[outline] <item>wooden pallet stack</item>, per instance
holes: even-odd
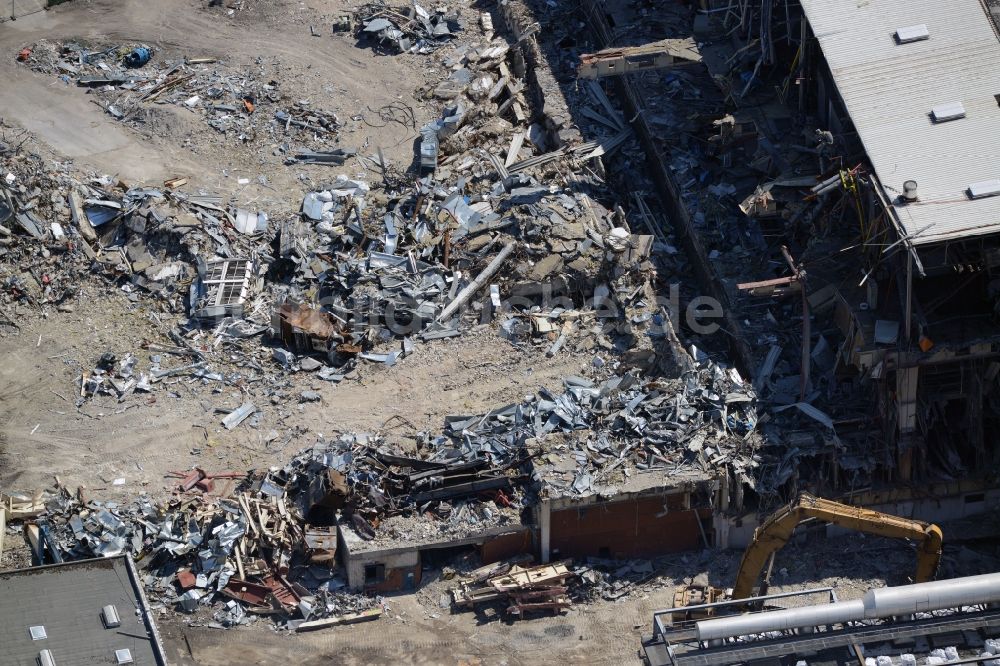
[[[565,561],[532,567],[511,566],[485,578],[474,575],[471,580],[452,590],[453,604],[458,608],[473,608],[480,604],[499,602],[507,603],[506,612],[511,615],[521,617],[526,613],[539,610],[559,611],[572,605],[567,594],[566,580],[573,574]]]

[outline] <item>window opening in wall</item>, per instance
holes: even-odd
[[[380,583],[385,580],[385,564],[372,564],[365,566],[365,585],[371,585]]]

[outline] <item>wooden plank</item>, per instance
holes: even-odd
[[[512,106],[513,111],[516,119],[518,123],[524,123],[527,119],[527,115],[524,110],[524,108],[520,101],[515,97],[511,98],[515,100]]]
[[[97,235],[84,210],[82,196],[75,190],[71,190],[69,198],[72,220],[77,227],[83,239],[85,239],[84,244],[88,248],[87,241],[92,242],[97,242]]]
[[[772,287],[788,285],[799,282],[797,276],[789,276],[753,282],[737,284],[737,289],[744,290],[748,290],[767,287]]]
[[[234,552],[238,573],[241,580],[246,580],[246,578],[242,555],[243,545],[242,539],[236,542],[236,546]]]
[[[256,522],[250,510],[248,502],[245,494],[240,494],[238,498],[238,502],[247,520],[249,526],[252,532],[255,536],[259,536],[260,531]]]
[[[267,520],[260,504],[256,504],[257,508],[259,524],[262,534],[269,537],[273,535],[268,531],[267,526]]]
[[[44,564],[44,554],[42,549],[39,529],[37,525],[30,523],[24,524],[24,532],[30,548],[32,552],[32,561],[33,565],[40,565]]]
[[[513,567],[509,574],[492,579],[489,583],[499,591],[515,591],[527,587],[560,582],[571,574],[564,562],[556,563],[529,568]]]
[[[45,504],[40,498],[27,501],[19,501],[15,502],[12,497],[9,499],[7,513],[10,520],[20,520],[39,517],[38,516],[46,512]]]
[[[515,134],[512,138],[504,163],[504,167],[508,167],[515,163],[518,159],[518,155],[526,136],[526,132],[522,131]]]
[[[309,631],[334,626],[352,624],[377,619],[381,614],[381,608],[374,608],[365,611],[304,622],[298,625],[295,630],[296,632]]]

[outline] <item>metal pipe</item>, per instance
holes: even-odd
[[[818,626],[861,620],[865,618],[865,604],[860,598],[856,600],[808,606],[701,621],[696,624],[697,637],[701,641],[726,638],[737,636]]]
[[[702,641],[752,634],[842,623],[866,619],[879,619],[957,607],[1000,602],[1000,573],[982,575],[888,588],[870,589],[862,598],[854,601],[815,605],[783,610],[704,620],[696,623],[697,638]]]
[[[724,606],[745,606],[748,600],[744,599],[742,600],[730,600],[672,608],[655,610],[654,615],[670,614],[675,612],[699,610]],[[759,602],[787,598],[797,596],[805,596],[815,594],[828,594],[834,591],[832,587],[827,586],[802,590],[797,590],[771,594],[764,596],[754,597],[752,601]]]
[[[991,603],[1000,601],[1000,572],[983,575],[937,581],[914,585],[875,589],[871,589],[863,596],[867,618],[880,618],[964,606]]]
[[[500,267],[515,248],[515,243],[510,241],[500,252],[474,280],[467,286],[447,305],[442,313],[438,316],[437,321],[442,322],[446,320],[475,294],[478,290],[482,288],[485,284]]]
[[[663,616],[669,616],[677,612],[690,612],[708,609],[713,609],[726,606],[741,607],[746,604],[746,600],[730,600],[658,610],[654,611],[653,635],[660,636],[665,634],[667,629],[662,619]],[[754,601],[759,603],[792,597],[810,596],[817,594],[827,594],[833,602],[839,601],[832,587],[822,587],[803,590],[790,591],[754,597]],[[547,534],[543,529],[543,549],[548,547],[545,539]]]

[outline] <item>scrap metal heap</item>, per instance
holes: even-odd
[[[454,32],[461,30],[458,13],[441,6],[430,13],[416,2],[410,7],[393,8],[383,3],[372,3],[359,8],[354,14],[360,25],[357,36],[374,39],[376,48],[385,48],[386,44],[396,48],[389,51],[426,54],[450,40]]]
[[[671,361],[655,349],[664,309],[657,304],[656,281],[665,280],[677,263],[670,237],[644,205],[627,214],[604,179],[602,163],[631,137],[624,120],[611,107],[604,110],[608,124],[585,142],[549,100],[535,123],[529,120],[526,88],[531,78],[512,46],[478,13],[486,37],[450,46],[441,58],[449,73],[426,96],[447,102],[439,118],[422,126],[419,158],[403,172],[380,154],[366,156],[343,150],[294,150],[283,141],[279,152],[328,166],[350,158],[377,178],[342,175],[312,183],[300,206],[266,211],[205,191],[188,191],[186,178],[169,179],[162,187],[137,187],[97,174],[74,178],[67,165],[45,163],[11,146],[2,146],[6,176],[0,186],[10,203],[0,225],[12,217],[16,226],[4,243],[5,298],[72,309],[73,284],[87,286],[92,280],[68,280],[71,270],[89,268],[136,303],[151,299],[167,317],[158,319],[170,344],[144,343],[146,350],[92,359],[81,380],[80,400],[104,393],[125,402],[133,393],[180,381],[215,387],[254,384],[264,396],[282,401],[282,376],[303,370],[335,383],[357,371],[362,361],[391,365],[416,351],[415,341],[455,336],[468,326],[470,312],[518,348],[546,353],[607,352],[630,367],[654,369]],[[27,66],[75,77],[80,85],[102,76],[99,94],[138,100],[137,115],[154,101],[189,105],[191,93],[213,102],[200,110],[211,123],[222,113],[252,124],[264,110],[288,113],[285,94],[259,72],[235,73],[224,63],[166,61],[152,52],[147,62],[126,66],[139,47],[88,48],[80,44],[39,44],[21,58]],[[326,142],[334,125],[313,117],[305,124],[268,122],[274,140]],[[262,418],[258,399],[222,408],[230,430],[247,417]],[[411,109],[385,109],[385,121],[416,126]],[[413,23],[433,28],[438,20],[417,8]],[[255,343],[269,337],[287,347],[272,350]],[[595,103],[610,107],[599,87],[590,91]],[[368,7],[369,19],[390,10]]]
[[[105,396],[146,409],[135,393],[180,383],[198,392],[238,386],[241,402],[215,407],[226,430],[260,426],[287,401],[320,401],[317,390],[289,396],[290,374],[302,371],[335,383],[364,371],[365,362],[391,367],[435,340],[485,328],[528,354],[586,354],[585,377],[565,377],[562,392],[544,390],[483,414],[449,416],[441,433],[411,432],[412,448],[365,433],[318,440],[283,467],[241,475],[235,488],[203,470],[183,471],[177,495],[161,503],[145,497],[128,504],[84,500],[61,490],[48,504],[35,556],[70,558],[131,552],[148,572],[146,583],[154,597],[190,610],[224,601],[217,623],[240,623],[248,612],[274,612],[291,626],[367,610],[368,601],[337,595],[338,581],[331,573],[331,530],[347,525],[362,538],[381,545],[449,540],[497,526],[519,525],[538,499],[561,496],[614,496],[638,476],[662,485],[688,472],[701,479],[723,475],[762,493],[772,492],[793,469],[783,451],[766,450],[756,403],[761,376],[750,381],[694,346],[683,348],[660,291],[683,261],[657,214],[634,189],[626,211],[602,162],[621,154],[622,178],[632,178],[639,153],[628,125],[595,81],[578,92],[594,124],[585,140],[555,93],[531,35],[537,28],[510,16],[518,41],[510,45],[479,17],[487,39],[438,50],[446,74],[424,94],[444,107],[438,117],[418,129],[411,111],[386,109],[387,121],[405,123],[421,136],[413,164],[397,169],[381,155],[328,150],[337,122],[322,114],[294,116],[268,82],[235,77],[222,64],[153,62],[118,77],[119,50],[88,53],[81,47],[37,48],[26,56],[28,65],[81,77],[101,71],[100,99],[138,119],[152,98],[197,108],[215,129],[252,138],[253,127],[306,143],[307,150],[280,149],[294,160],[329,165],[351,158],[371,176],[342,174],[314,181],[284,209],[264,211],[210,192],[188,191],[183,177],[146,189],[98,174],[74,175],[69,166],[45,161],[0,135],[0,317],[18,324],[1,306],[11,302],[70,309],[80,290],[124,293],[129,302],[153,305],[163,341],[147,341],[127,354],[97,353],[80,374],[78,406]],[[446,14],[399,15],[368,7],[362,22],[406,52],[445,39]]]
[[[146,586],[154,597],[188,611],[222,601],[215,618],[224,625],[242,623],[247,613],[278,614],[294,630],[300,623],[366,609],[367,600],[331,595],[342,584],[333,576],[336,524],[348,524],[362,538],[383,544],[460,538],[493,526],[520,524],[522,511],[539,493],[613,496],[631,474],[656,470],[674,474],[685,465],[703,469],[744,460],[754,467],[754,393],[736,373],[706,362],[675,384],[624,374],[598,384],[577,377],[565,379],[566,391],[558,395],[543,391],[520,403],[477,416],[449,416],[442,434],[414,433],[420,457],[409,456],[374,434],[345,434],[303,450],[283,467],[259,472],[210,474],[199,468],[173,474],[180,480],[173,497],[160,503],[145,495],[128,504],[85,499],[81,489],[74,497],[64,487],[22,517],[41,516],[31,527],[39,535],[31,542],[38,562],[132,553],[146,572]],[[522,611],[537,603],[564,604],[561,590],[515,587],[505,591]],[[575,434],[552,447],[552,433]]]
[[[865,172],[844,156],[852,153],[812,118],[794,109],[800,80],[783,65],[771,70],[777,36],[770,35],[769,2],[750,7],[744,17],[721,2],[717,13],[700,11],[681,2],[654,8],[649,3],[586,1],[582,4],[594,40],[580,39],[576,24],[580,7],[525,0],[536,19],[550,28],[544,54],[559,80],[578,82],[564,87],[577,108],[586,107],[593,81],[577,81],[577,66],[587,54],[608,46],[626,51],[663,39],[695,39],[702,63],[656,71],[637,71],[605,79],[616,93],[610,100],[628,110],[650,164],[663,174],[662,194],[677,204],[671,218],[691,242],[685,245],[704,289],[723,304],[734,362],[751,375],[760,399],[760,431],[769,451],[782,454],[769,462],[773,484],[760,488],[749,506],[763,511],[780,505],[801,479],[835,491],[875,484],[890,459],[874,413],[869,377],[847,379],[843,371],[842,329],[844,284],[868,281],[869,275],[847,273],[859,263],[848,261],[846,252],[859,242],[853,226],[847,223],[857,208]],[[600,126],[603,121],[587,108],[580,115]],[[890,344],[897,334],[891,328],[882,339]]]
[[[161,188],[137,188],[96,174],[76,179],[64,165],[50,164],[5,146],[4,222],[17,225],[4,243],[5,298],[71,309],[70,299],[97,274],[136,302],[151,298],[165,314],[176,316],[164,332],[171,344],[148,344],[149,360],[127,356],[111,374],[115,359],[102,358],[83,380],[82,397],[101,391],[122,399],[168,378],[190,377],[225,384],[309,368],[336,382],[356,367],[358,358],[390,364],[414,351],[413,338],[425,340],[459,335],[464,311],[476,312],[481,324],[499,318],[498,333],[523,349],[527,343],[547,351],[603,349],[644,368],[663,361],[653,351],[659,313],[652,290],[654,236],[631,233],[623,213],[605,208],[594,197],[607,195],[597,184],[581,181],[552,184],[550,168],[567,168],[588,157],[586,151],[547,153],[546,164],[526,164],[513,175],[485,150],[469,147],[456,165],[411,183],[386,173],[382,187],[341,176],[305,196],[300,213],[286,213],[279,225],[266,212],[244,208],[217,195],[183,191],[183,178],[170,181]],[[470,112],[448,111],[459,131],[449,136],[446,123],[435,131],[438,137],[455,136],[489,121]],[[272,354],[250,343],[268,332],[296,354],[279,349]],[[303,356],[319,356],[319,362],[301,363]]]
[[[161,502],[144,495],[128,503],[86,499],[82,487],[74,496],[64,487],[36,496],[30,508],[11,515],[34,521],[24,524],[35,563],[57,562],[94,557],[111,557],[128,551],[142,568],[146,590],[156,602],[174,605],[179,611],[193,613],[201,607],[211,609],[209,625],[227,627],[246,623],[261,615],[271,616],[287,629],[296,630],[303,623],[367,612],[366,619],[382,604],[379,598],[347,593],[333,571],[337,530],[307,524],[297,502],[297,488],[284,489],[257,475],[240,473],[208,474],[197,468],[183,476],[173,497]],[[235,492],[214,493],[216,479],[239,479]]]

